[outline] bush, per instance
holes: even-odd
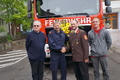
[[[7,41],[12,41],[12,37],[9,33],[6,37],[7,37]]]
[[[3,32],[7,31],[5,30],[7,29],[3,26],[0,26],[0,33]]]

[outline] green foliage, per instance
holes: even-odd
[[[19,35],[22,33],[19,32],[15,34]]]
[[[41,9],[39,8],[40,4],[41,4],[39,0],[37,0],[37,6],[38,16],[42,15],[41,14]]]
[[[12,37],[9,33],[6,37],[7,37],[7,41],[12,41]]]
[[[3,32],[7,31],[5,30],[7,29],[3,26],[0,26],[0,33]]]
[[[0,13],[0,17],[5,19],[6,22],[12,22],[13,25],[17,27],[18,25],[22,24],[26,30],[27,29],[30,27],[30,21],[27,17],[27,0],[1,0],[0,3],[0,12],[3,12],[1,13]]]
[[[30,20],[26,19],[24,19],[21,24],[22,24],[24,32],[25,31],[30,29],[30,24],[31,24]]]

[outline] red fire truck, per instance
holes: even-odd
[[[100,18],[101,22],[101,25],[103,25],[103,22],[105,18],[103,15],[103,8],[102,6],[103,0],[28,0],[28,18],[31,18],[32,16],[32,15],[35,17],[32,19],[41,21],[42,25],[42,28],[39,30],[45,33],[47,35],[50,30],[53,29],[53,23],[56,19],[60,21],[64,20],[69,23],[72,21],[70,20],[77,20],[80,26],[84,27],[83,30],[85,30],[87,32],[91,29],[92,25],[91,27],[91,19],[95,17],[96,17]],[[104,0],[106,8],[106,12],[109,14],[111,11],[111,9],[110,4],[111,6],[110,0]],[[49,52],[46,52],[47,58],[46,56],[46,61],[50,56],[48,47],[47,43],[45,49],[45,50]],[[31,12],[33,9],[33,14]],[[70,54],[69,56],[71,56]]]

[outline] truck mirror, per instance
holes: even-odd
[[[107,13],[111,13],[112,12],[112,8],[108,6],[107,8],[106,6],[106,11]]]
[[[105,2],[105,6],[110,6],[111,4],[110,0],[104,0]]]
[[[32,18],[32,13],[28,13],[27,16],[28,18]]]
[[[28,5],[27,3],[28,7],[28,12],[31,12],[32,10],[32,4],[31,0],[28,0]]]

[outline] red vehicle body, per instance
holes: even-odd
[[[100,19],[101,23],[102,26],[104,21],[103,19],[104,19],[103,13],[103,9],[102,5],[103,0],[31,0],[33,1],[29,0],[28,1],[28,13],[29,11],[28,15],[29,19],[31,17],[31,13],[30,13],[32,10],[32,2],[33,4],[33,10],[34,20],[38,20],[41,21],[42,25],[42,28],[39,30],[45,33],[47,35],[50,30],[52,29],[53,25],[53,23],[56,19],[60,21],[64,20],[69,23],[72,21],[70,20],[77,20],[80,26],[84,27],[83,30],[85,30],[87,33],[91,28],[92,27],[91,22],[92,18],[97,17]],[[109,13],[111,12],[111,8],[109,7],[110,5],[110,0],[104,0],[105,2],[106,8],[106,12]],[[46,42],[48,42],[47,40]]]

